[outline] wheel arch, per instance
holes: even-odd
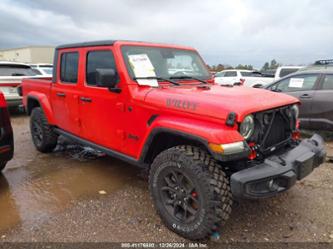
[[[26,106],[26,110],[29,116],[30,115],[31,115],[32,110],[37,107],[40,107],[43,111],[46,117],[49,124],[54,124],[53,112],[51,108],[51,106],[46,96],[44,95],[39,94],[37,95],[32,94],[27,96]]]
[[[39,98],[37,98],[33,96],[29,96],[27,99],[27,103],[26,110],[29,116],[30,116],[33,109],[37,107],[41,107],[41,105],[38,99]]]
[[[141,153],[140,162],[146,165],[150,165],[156,156],[161,152],[170,148],[180,145],[190,145],[198,147],[206,151],[210,154],[212,154],[208,146],[208,142],[204,138],[191,134],[180,131],[167,128],[156,128],[152,130],[152,131],[146,141]]]

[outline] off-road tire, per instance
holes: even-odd
[[[52,152],[56,146],[57,144],[58,136],[53,130],[52,126],[49,125],[47,120],[42,109],[39,107],[37,107],[32,110],[30,121],[30,129],[32,137],[33,142],[37,150],[44,153]],[[38,131],[35,130],[38,129]]]
[[[232,198],[230,187],[228,180],[220,165],[207,153],[201,149],[193,146],[182,145],[174,147],[160,153],[154,160],[150,168],[149,181],[150,192],[156,209],[162,220],[169,229],[186,238],[192,240],[197,240],[206,238],[211,235],[214,231],[219,230],[224,224],[231,214]],[[178,168],[189,176],[198,190],[198,194],[202,199],[202,206],[195,220],[189,224],[182,223],[166,211],[165,206],[162,201],[162,195],[159,189],[159,178],[162,179],[163,171],[169,167]]]
[[[4,169],[7,163],[8,162],[0,162],[0,172]]]

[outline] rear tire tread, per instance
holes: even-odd
[[[4,169],[7,163],[8,162],[0,162],[0,172]]]
[[[45,116],[43,111],[41,107],[37,107],[32,110],[31,116],[30,123],[31,134],[33,132],[32,130],[32,126],[33,122],[39,122],[40,125],[42,129],[43,136],[43,140],[40,145],[35,141],[33,135],[32,137],[34,143],[38,151],[45,153],[52,152],[56,146],[58,140],[58,136],[54,131],[52,126],[50,126]]]

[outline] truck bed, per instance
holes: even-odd
[[[28,79],[23,79],[22,84],[23,103],[26,107],[27,102],[27,98],[28,94],[36,93],[37,94],[44,94],[48,97],[49,97],[51,88],[52,80],[51,78],[32,78]]]

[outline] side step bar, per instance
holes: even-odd
[[[119,159],[133,165],[140,167],[146,167],[147,165],[142,163],[134,158],[119,152],[110,149],[105,147],[86,140],[76,136],[63,130],[58,128],[54,128],[54,131],[58,134],[63,136],[79,144],[95,149],[104,153],[108,155],[109,156]]]

